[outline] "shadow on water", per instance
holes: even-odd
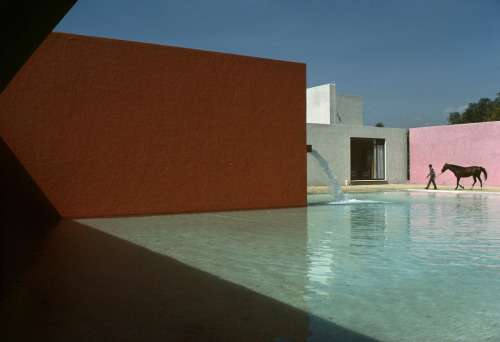
[[[1,229],[0,230],[1,278],[0,299],[4,298],[11,288],[15,287],[16,283],[18,283],[24,271],[33,265],[37,257],[36,253],[39,249],[41,243],[46,236],[60,221],[58,220],[45,220],[43,221],[22,221],[0,222]]]
[[[21,252],[33,256],[33,260],[21,271],[3,267],[10,264],[10,257],[2,253],[2,278],[19,278],[3,297],[0,306],[0,340],[5,341],[246,341],[306,341],[311,335],[309,329],[311,319],[337,341],[375,341],[370,338],[348,330],[266,296],[188,266],[171,258],[70,220],[62,220],[55,227],[43,222],[36,228],[33,222],[25,222],[24,230],[32,235],[21,234],[25,241],[8,234],[6,243],[23,247]],[[22,223],[14,222],[9,224],[10,229],[23,230]],[[322,336],[316,336],[313,341],[320,341]]]
[[[0,136],[0,215],[1,269],[2,275],[1,279],[0,298],[4,297],[5,292],[12,286],[14,281],[19,278],[22,273],[33,261],[35,257],[32,252],[37,249],[37,245],[53,227],[57,225],[60,220],[61,216],[5,142]]]

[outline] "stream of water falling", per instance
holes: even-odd
[[[317,151],[313,149],[310,153],[316,160],[327,176],[330,182],[330,191],[332,195],[336,201],[347,201],[341,187],[336,176],[331,170],[327,162]]]

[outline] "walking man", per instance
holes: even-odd
[[[437,190],[437,187],[435,182],[436,176],[435,172],[432,166],[432,164],[429,164],[429,173],[427,176],[428,179],[429,177],[429,181],[426,188],[424,189],[428,189],[431,183],[433,184],[435,190]]]

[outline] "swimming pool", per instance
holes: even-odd
[[[388,192],[356,195],[356,200],[375,201],[367,204],[313,206],[308,209],[309,293],[306,300],[317,316],[333,320],[338,324],[381,341],[484,341],[500,339],[500,300],[495,293],[500,286],[500,196],[460,193]],[[319,342],[329,336],[328,330],[317,334]]]
[[[48,337],[69,336],[64,327],[78,328],[79,336],[85,336],[87,325],[101,331],[101,336],[123,334],[122,340],[146,333],[162,335],[167,329],[171,340],[195,326],[199,336],[211,336],[211,340],[234,340],[233,330],[240,341],[272,340],[277,341],[495,341],[500,339],[500,298],[497,294],[500,284],[500,195],[459,192],[391,192],[347,194],[347,202],[325,203],[316,195],[307,208],[297,208],[176,215],[63,221],[50,231],[37,248],[34,261],[2,305],[2,318],[21,302],[45,318],[31,330],[42,330]],[[75,309],[78,298],[86,297],[85,307]],[[77,317],[87,323],[73,323]],[[40,296],[46,297],[42,304],[38,303]]]

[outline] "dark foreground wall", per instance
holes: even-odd
[[[303,64],[172,47],[57,33],[52,33],[29,60],[0,96],[0,132],[6,145],[56,211],[63,217],[85,217],[299,206],[306,205],[306,138],[305,109],[306,70]]]

